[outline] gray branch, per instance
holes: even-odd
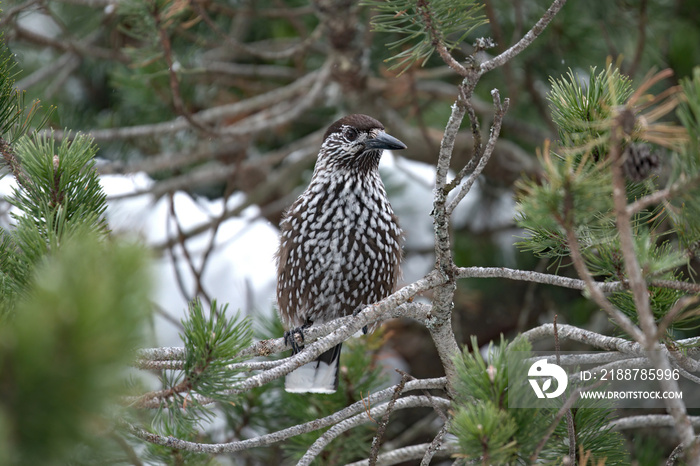
[[[376,393],[363,400],[357,402],[329,416],[275,432],[244,440],[232,442],[215,444],[207,444],[187,441],[171,437],[160,436],[126,422],[122,423],[132,434],[141,439],[148,442],[177,449],[201,453],[210,453],[214,454],[235,452],[276,443],[291,437],[309,432],[333,425],[358,413],[364,413],[367,403],[374,404],[379,403],[391,397],[395,389],[395,385]],[[404,385],[403,392],[426,389],[441,389],[445,387],[446,378],[438,378],[410,381]]]
[[[565,4],[567,0],[555,0],[546,12],[537,22],[516,44],[497,56],[481,64],[479,68],[480,75],[487,72],[503,65],[528,47],[543,31]]]
[[[379,455],[377,459],[377,466],[389,466],[414,460],[420,460],[431,445],[426,443],[425,444],[413,445],[395,449]],[[443,444],[435,453],[436,456],[448,456],[457,453],[459,450],[457,445],[453,443]],[[347,464],[346,466],[369,466],[369,460],[363,460]]]
[[[308,466],[311,462],[332,440],[336,438],[344,432],[368,421],[371,416],[373,418],[382,416],[388,407],[388,404],[384,404],[377,407],[370,409],[369,413],[365,412],[361,413],[337,423],[325,433],[309,448],[305,454],[297,464],[297,466]],[[394,410],[404,409],[418,407],[431,407],[437,405],[446,410],[450,408],[451,403],[448,399],[434,397],[422,396],[409,396],[397,400],[393,407]]]
[[[670,415],[650,414],[652,415],[645,415],[633,416],[617,419],[612,421],[607,425],[615,431],[648,427],[674,427],[674,418]],[[692,425],[700,428],[700,416],[689,416]]]

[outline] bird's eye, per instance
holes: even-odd
[[[346,127],[343,132],[344,138],[350,141],[354,141],[358,138],[358,133],[354,128],[350,127]]]

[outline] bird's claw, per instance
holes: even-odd
[[[353,316],[357,316],[364,308],[364,306],[358,306],[353,312]],[[362,329],[363,334],[366,335],[368,332],[368,327],[366,324]]]
[[[310,322],[299,327],[294,328],[284,332],[284,340],[285,344],[291,347],[294,353],[300,352],[304,347],[304,330],[310,326]]]

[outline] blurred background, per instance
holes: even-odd
[[[386,47],[401,37],[372,31],[372,9],[349,0],[284,1],[280,0],[60,0],[3,1],[0,28],[21,70],[16,85],[47,108],[57,106],[46,128],[58,139],[72,137],[66,128],[91,134],[99,148],[101,181],[108,196],[108,219],[114,234],[140,237],[156,251],[153,331],[157,345],[179,345],[180,321],[189,300],[199,296],[205,303],[215,299],[252,316],[274,316],[275,259],[279,219],[310,179],[321,137],[329,123],[348,113],[368,113],[383,122],[388,132],[407,144],[408,150],[384,156],[380,171],[406,236],[403,281],[410,284],[433,267],[432,186],[438,149],[460,79],[436,56],[407,68],[386,60],[401,50]],[[566,263],[549,262],[516,250],[520,231],[514,227],[514,182],[522,177],[538,178],[536,152],[546,139],[557,139],[546,99],[550,80],[570,71],[587,78],[591,66],[602,69],[609,58],[637,83],[653,70],[672,68],[674,82],[689,75],[700,60],[700,4],[692,0],[617,0],[606,2],[569,2],[533,46],[481,80],[474,100],[485,141],[493,114],[490,92],[494,87],[512,101],[494,155],[478,182],[453,216],[453,237],[456,262],[461,266],[502,266],[572,275]],[[460,280],[453,317],[459,342],[467,343],[474,334],[481,345],[554,319],[604,333],[611,329],[607,320],[581,293],[537,284],[491,279]],[[462,62],[472,54],[471,42],[482,36],[493,38],[497,46],[479,54],[497,54],[516,42],[548,8],[550,2],[539,0],[485,0],[483,12],[490,23],[475,30],[453,55]],[[408,320],[387,322],[385,355],[417,377],[440,376],[441,367],[426,329]],[[472,131],[466,120],[454,150],[453,169],[458,170],[471,158]],[[14,180],[0,179],[0,192],[8,194]],[[0,221],[10,223],[8,205],[0,205]]]

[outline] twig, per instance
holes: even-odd
[[[528,47],[543,31],[565,4],[567,0],[555,0],[546,12],[528,32],[514,45],[507,50],[495,57],[481,64],[479,68],[479,74],[483,74],[498,67],[503,65]]]
[[[637,354],[641,350],[638,343],[621,338],[602,335],[597,333],[570,325],[558,325],[558,333],[560,337],[588,344],[603,349],[610,351],[619,351],[626,354]],[[550,336],[554,333],[552,324],[544,324],[522,333],[521,337],[526,338],[532,341]]]
[[[364,409],[362,402],[359,401],[329,416],[268,434],[240,441],[215,444],[210,444],[191,442],[171,437],[165,437],[144,430],[123,420],[121,424],[134,435],[147,442],[187,451],[216,454],[234,452],[257,447],[270,445],[294,436],[299,435],[333,425],[342,420],[359,413],[363,413]],[[446,381],[444,377],[435,379],[426,379],[418,381],[411,381],[406,384],[405,391],[425,388],[436,389],[444,388]],[[371,395],[368,399],[373,403],[377,403],[392,396],[395,387],[390,387]]]
[[[567,241],[573,265],[580,277],[582,277],[586,285],[586,289],[596,304],[602,308],[622,329],[638,341],[644,341],[644,335],[639,329],[630,319],[630,318],[614,307],[610,301],[604,296],[602,291],[593,279],[591,274],[586,265],[580,250],[577,237],[572,225],[567,222],[563,226],[566,232]],[[564,203],[568,206],[566,210],[570,209],[572,200],[570,199]],[[571,193],[567,191],[567,198],[570,198]]]
[[[671,415],[653,414],[645,415],[631,416],[612,420],[607,426],[614,431],[647,427],[673,427],[674,423],[674,419]],[[700,427],[700,416],[690,416],[689,418],[692,424],[697,427]]]
[[[401,380],[397,385],[379,424],[371,445],[369,460],[369,466],[376,466],[379,449],[382,445],[385,432],[388,425],[389,417],[394,408],[395,404],[405,385],[409,378],[407,374],[403,374]],[[371,420],[370,412],[366,413]]]
[[[443,443],[444,438],[447,433],[448,427],[447,423],[443,425],[426,450],[424,455],[421,461],[420,466],[429,466],[430,463],[435,454],[438,452]]]
[[[458,74],[463,77],[468,77],[468,71],[454,59],[445,46],[443,37],[438,32],[434,25],[429,6],[429,2],[426,0],[418,0],[416,4],[416,8],[423,18],[423,21],[430,35],[432,44],[444,62]]]
[[[678,461],[678,460],[682,458],[684,451],[683,443],[677,445],[671,453],[668,458],[666,462],[666,466],[674,466]]]
[[[185,302],[189,302],[193,298],[190,294],[185,283],[182,271],[178,265],[179,258],[177,256],[175,252],[175,247],[178,243],[175,241],[171,247],[167,248],[167,252],[172,264],[177,286]],[[166,226],[166,233],[169,237],[171,232],[173,211],[172,207],[174,203],[172,199],[170,199],[171,208],[168,211],[168,216],[165,220]],[[184,252],[187,252],[186,248]]]
[[[368,414],[363,412],[352,417],[337,423],[316,440],[299,461],[296,466],[309,466],[313,460],[332,440],[348,430],[364,423],[368,420]],[[418,407],[432,406],[431,400],[424,396],[408,396],[397,400],[393,407],[396,410]],[[384,414],[388,408],[388,403],[372,408],[370,413],[374,418]],[[442,408],[448,409],[450,405],[450,401],[443,398],[436,400]]]
[[[509,107],[509,99],[505,99],[501,104],[500,95],[497,89],[493,89],[491,92],[496,110],[493,123],[488,141],[483,153],[479,159],[477,166],[467,180],[461,185],[457,194],[447,207],[446,211],[448,216],[452,213],[457,206],[470,190],[473,184],[480,175],[485,167],[494,151],[496,143],[500,134],[503,118]],[[453,182],[457,180],[461,179],[458,175]]]
[[[672,324],[674,320],[681,311],[691,305],[698,303],[700,300],[700,296],[685,296],[676,301],[669,311],[664,315],[663,319],[659,322],[655,339],[662,339],[666,330]]]
[[[360,395],[363,405],[365,412],[370,420],[371,421],[378,424],[376,420],[373,419],[370,414],[371,405],[370,401],[366,402],[362,394],[362,391],[360,391]]]
[[[186,357],[185,347],[158,347],[142,349],[137,351],[135,365],[150,361],[184,361]],[[275,339],[263,340],[255,342],[235,356],[239,359],[262,356],[267,356],[290,349],[282,337]],[[426,319],[430,305],[414,302],[412,303],[405,303],[393,309],[388,309],[387,313],[383,314],[379,319],[402,317],[412,318],[422,322]],[[326,323],[312,326],[304,331],[306,343],[315,341],[321,337],[327,335],[352,320],[353,316],[339,318]],[[280,363],[283,361],[275,361]]]
[[[642,0],[640,3],[640,12],[637,26],[638,34],[637,42],[633,59],[631,64],[626,74],[632,77],[634,77],[641,60],[646,41],[646,28],[648,19],[647,8],[648,3],[647,0]]]
[[[620,146],[623,122],[627,109],[623,109],[615,120],[611,131],[610,152],[613,189],[613,202],[622,255],[626,274],[630,284],[640,326],[644,334],[633,334],[635,340],[648,350],[648,356],[656,369],[664,370],[672,368],[667,353],[658,350],[658,330],[651,310],[647,284],[642,272],[635,250],[634,239],[631,217],[628,213],[626,184],[623,168],[623,159]],[[689,464],[700,465],[700,444],[696,443],[694,430],[688,419],[686,407],[681,399],[664,399],[667,410],[674,418],[676,431],[687,449],[686,455]],[[678,391],[678,383],[674,380],[661,378],[658,383],[664,391]],[[647,86],[665,76],[662,72],[645,82]],[[644,90],[643,85],[632,96],[631,101]]]
[[[430,444],[423,444],[413,445],[395,449],[379,455],[378,460],[378,465],[387,466],[409,462],[413,460],[417,460],[422,458]],[[448,456],[458,452],[458,446],[453,442],[448,444],[442,444],[440,448],[436,451],[436,455],[443,456]],[[346,466],[368,466],[368,460],[359,461],[347,464]]]
[[[337,344],[345,341],[365,326],[373,323],[394,310],[400,305],[405,303],[419,293],[434,288],[443,282],[436,272],[432,272],[425,277],[413,283],[402,288],[383,300],[368,306],[356,315],[337,320],[341,325],[327,335],[320,338],[313,343],[306,345],[304,351],[287,358],[277,366],[250,377],[238,383],[221,394],[234,395],[248,391],[253,388],[262,386],[276,379],[313,360],[322,353]],[[159,399],[143,400],[141,405],[145,407],[157,407],[161,404]],[[257,350],[265,349],[269,350],[270,340],[261,343]],[[315,325],[308,329],[313,329]]]
[[[38,45],[53,48],[62,52],[78,53],[78,55],[108,60],[111,60],[122,63],[129,63],[128,57],[119,51],[107,49],[92,45],[83,41],[77,41],[66,38],[55,39],[49,36],[37,33],[16,23],[12,26],[17,33],[17,37]]]
[[[170,193],[169,199],[170,205],[170,216],[174,224],[177,231],[177,235],[178,243],[181,249],[186,262],[195,280],[196,289],[193,296],[202,296],[209,305],[211,305],[211,299],[204,288],[201,271],[197,269],[186,243],[183,230],[176,212],[174,198],[174,194]],[[177,261],[175,261],[175,255],[173,251],[172,255],[173,259],[173,266],[175,274],[179,274]],[[180,278],[181,286],[184,287],[184,283]],[[182,291],[184,295],[187,291],[183,288]]]
[[[309,36],[285,50],[279,51],[270,51],[257,48],[237,41],[223,31],[208,14],[198,1],[194,0],[190,0],[189,3],[193,9],[206,23],[210,28],[230,46],[237,51],[245,53],[249,55],[267,60],[279,60],[286,59],[303,52],[321,38],[324,25],[321,21]]]
[[[569,289],[586,290],[586,283],[582,280],[557,275],[531,271],[513,269],[502,267],[458,267],[456,273],[457,278],[502,278],[512,280],[530,282],[551,285]],[[624,290],[626,286],[621,282],[594,282],[599,289],[604,293],[608,292]]]
[[[184,360],[173,360],[157,361],[140,359],[134,365],[134,367],[145,370],[182,370],[184,367]],[[273,368],[281,364],[282,360],[273,360],[269,361],[251,361],[239,363],[232,363],[224,367],[227,370],[258,371]]]
[[[15,16],[20,15],[30,7],[41,2],[38,0],[29,0],[25,2],[3,10],[3,16],[0,20],[0,29],[6,30],[7,25],[10,21],[14,20]]]
[[[308,93],[311,86],[318,85],[318,80],[327,78],[327,69],[323,68],[309,73],[290,84],[242,101],[206,109],[191,115],[193,119],[201,124],[222,122],[242,114],[251,113],[274,105],[299,95]],[[149,137],[175,133],[189,128],[191,124],[183,117],[179,117],[172,120],[160,123],[107,129],[84,130],[97,141],[110,141],[123,139]],[[227,128],[230,135],[247,135],[273,127],[272,122],[267,126],[260,125],[258,121],[249,117],[237,122],[235,126]],[[55,139],[60,140],[68,135],[56,129],[53,133]]]
[[[621,112],[611,130],[610,153],[613,184],[613,201],[620,244],[620,248],[623,258],[626,275],[629,282],[643,335],[634,335],[637,341],[647,345],[651,349],[656,332],[656,328],[650,306],[646,281],[643,276],[635,251],[631,219],[627,212],[627,197],[625,177],[623,171],[623,159],[620,146],[620,136],[622,132],[622,118],[625,112]]]
[[[605,380],[599,380],[599,381],[587,387],[579,387],[573,390],[562,407],[560,408],[550,426],[545,434],[538,444],[530,459],[532,462],[536,462],[540,453],[553,433],[559,423],[564,416],[566,412],[570,410],[573,405],[578,398],[581,392],[590,390],[598,387],[605,383]]]
[[[569,452],[570,464],[576,464],[576,439],[574,422],[571,409],[567,409],[565,412],[567,424],[567,431],[569,438]],[[557,315],[555,315],[553,321],[553,330],[556,361],[557,366],[561,364],[560,343],[557,325]]]
[[[681,179],[669,187],[656,191],[633,202],[626,206],[626,210],[628,217],[651,205],[657,204],[693,187],[700,182],[700,176],[688,178],[684,175],[682,175]]]
[[[152,6],[151,14],[154,18],[156,27],[158,30],[158,36],[163,50],[163,54],[166,62],[169,79],[169,84],[172,96],[172,100],[176,113],[184,117],[191,126],[199,130],[204,134],[211,137],[215,137],[219,135],[214,130],[195,120],[185,105],[181,94],[178,73],[173,59],[171,41],[167,30],[162,24],[161,13],[157,8],[155,1]]]

